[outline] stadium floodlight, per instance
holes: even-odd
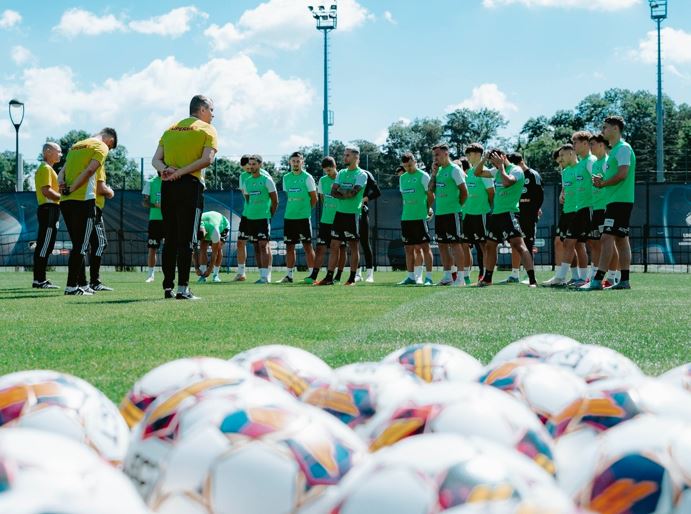
[[[657,179],[658,182],[664,182],[664,131],[662,81],[661,29],[661,24],[668,16],[668,0],[649,0],[650,7],[651,19],[656,22],[657,26],[657,105],[656,109],[657,113],[656,165]]]
[[[18,138],[19,130],[24,118],[24,103],[16,99],[9,100],[9,113],[10,119],[15,128],[16,136],[16,150],[15,154],[16,176],[17,180],[16,187],[16,191],[20,192],[23,191],[23,171],[20,166],[19,145],[19,140]]]
[[[334,1],[330,6],[328,10],[323,4],[317,6],[309,5],[308,8],[316,22],[316,28],[324,33],[324,98],[323,121],[323,129],[324,133],[323,142],[323,155],[327,156],[329,152],[329,127],[333,125],[333,112],[329,110],[329,32],[337,28],[337,5]]]

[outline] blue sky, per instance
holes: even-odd
[[[72,127],[94,131],[105,125],[115,126],[132,156],[150,157],[166,125],[185,116],[189,98],[197,92],[207,93],[215,99],[221,155],[235,156],[245,152],[258,152],[270,157],[284,154],[298,145],[321,142],[322,76],[322,44],[306,6],[308,0],[143,2],[0,0],[0,101],[4,105],[14,96],[26,102],[26,117],[21,133],[22,154],[34,158],[46,136],[60,136]],[[655,47],[646,0],[339,0],[339,28],[332,38],[332,108],[336,114],[331,136],[345,141],[362,138],[383,142],[388,124],[400,119],[443,115],[454,106],[498,108],[511,122],[505,135],[515,135],[528,117],[573,107],[585,95],[614,87],[655,90]],[[670,19],[664,23],[665,90],[675,101],[691,103],[691,1],[670,0]],[[14,148],[14,130],[5,114],[0,122],[0,149]]]

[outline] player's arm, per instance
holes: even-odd
[[[365,195],[369,201],[374,200],[381,196],[381,191],[373,175],[368,170],[367,175],[367,182]]]
[[[494,178],[489,170],[485,169],[485,164],[487,161],[487,157],[484,155],[476,167],[474,172],[475,176],[479,177],[488,178]]]
[[[77,177],[69,186],[69,192],[75,191],[84,185],[98,170],[101,166],[101,162],[95,159],[92,159],[87,166]]]
[[[164,150],[163,146],[159,144],[154,155],[152,159],[152,165],[154,169],[160,173],[162,178],[164,177],[164,174],[169,173],[175,170],[175,168],[170,167],[165,164],[164,159]]]
[[[310,198],[310,204],[313,209],[316,205],[318,200],[316,191],[311,191],[309,192]]]
[[[98,181],[97,184],[96,191],[99,196],[103,196],[107,199],[112,199],[114,196],[114,192],[112,188],[107,185],[104,181]]]
[[[563,187],[562,187],[559,198],[559,202],[562,206],[565,202],[565,192]]]
[[[536,171],[533,175],[533,181],[534,185],[535,197],[533,201],[533,207],[536,214],[539,212],[544,201],[544,189],[542,184],[541,177]]]
[[[216,153],[216,149],[209,147],[204,147],[201,157],[188,165],[176,170],[171,173],[168,173],[167,177],[163,178],[165,180],[176,180],[184,175],[196,172],[206,168],[213,164]]]
[[[211,273],[221,251],[222,243],[220,238],[220,234],[215,228],[211,236],[211,244],[212,252],[210,261],[210,265],[207,266],[207,270],[204,274],[205,277],[210,277]]]
[[[486,188],[486,189],[488,197],[488,201],[490,206],[490,209],[493,209],[495,194],[495,187]]]
[[[502,182],[503,187],[509,187],[516,183],[517,179],[513,174],[507,174],[506,172],[505,163],[502,162],[499,167],[497,171],[501,174]]]
[[[465,203],[468,197],[468,191],[465,182],[458,185],[460,202],[462,206]]]
[[[355,185],[352,189],[344,191],[339,191],[340,195],[341,195],[340,198],[347,199],[355,197],[363,188],[363,187],[359,185]]]
[[[276,191],[274,191],[269,193],[271,203],[270,211],[272,218],[274,214],[275,214],[278,207],[278,196]]]
[[[618,169],[617,173],[609,179],[605,180],[600,179],[597,177],[593,177],[593,182],[595,186],[601,188],[615,185],[625,180],[628,174],[630,169],[630,165],[620,165]]]
[[[50,185],[45,185],[41,187],[41,192],[45,198],[50,199],[48,200],[58,201],[61,199],[61,195],[56,191],[52,189]]]
[[[312,176],[308,175],[307,189],[309,193],[310,199],[310,203],[312,209],[316,206],[318,200],[317,193],[317,186]]]

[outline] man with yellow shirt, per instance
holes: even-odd
[[[170,126],[162,136],[152,162],[153,167],[160,173],[163,181],[161,193],[162,210],[165,241],[162,256],[164,298],[175,298],[181,300],[193,300],[198,299],[189,290],[189,280],[193,249],[197,241],[197,233],[203,208],[204,175],[203,170],[213,163],[218,146],[216,130],[210,124],[213,118],[213,102],[203,95],[196,95],[191,99],[189,111],[190,116]],[[176,265],[178,272],[178,294],[173,295]]]
[[[114,192],[106,183],[106,176],[105,167],[101,166],[96,174],[96,191],[94,225],[89,242],[90,249],[89,258],[89,270],[90,274],[89,287],[94,291],[112,291],[113,289],[103,284],[100,280],[100,269],[103,253],[108,243],[104,224],[102,214],[106,199],[112,199],[114,196]]]
[[[60,200],[58,177],[52,166],[59,162],[62,157],[62,151],[58,144],[50,142],[43,145],[43,161],[36,171],[35,178],[35,188],[38,206],[37,212],[38,230],[34,255],[33,280],[32,287],[39,289],[58,289],[46,277],[46,271],[48,259],[53,250],[59,225],[60,210],[59,206]]]
[[[93,292],[84,279],[80,284],[80,280],[85,276],[85,258],[94,224],[97,172],[104,164],[109,151],[117,147],[117,132],[111,128],[104,128],[96,136],[77,142],[68,153],[65,165],[58,176],[61,189],[60,209],[72,242],[72,246],[68,262],[68,274],[65,295],[92,295]]]

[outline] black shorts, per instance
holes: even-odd
[[[629,236],[630,228],[630,218],[633,206],[633,203],[623,202],[615,202],[607,205],[604,222],[603,234],[608,234],[623,238]]]
[[[312,237],[312,230],[310,217],[303,219],[284,219],[284,243],[294,245],[301,243],[305,243],[310,244]]]
[[[247,219],[247,240],[251,242],[266,241],[270,241],[270,232],[271,228],[269,219],[255,219],[257,220]]]
[[[570,223],[567,229],[566,235],[566,239],[574,239],[580,242],[586,242],[590,233],[591,219],[591,210],[587,207],[580,210],[574,213],[570,220]]]
[[[430,237],[426,220],[401,220],[401,238],[404,245],[420,245],[430,242]]]
[[[536,234],[537,222],[537,218],[531,213],[526,212],[522,213],[519,212],[516,216],[518,219],[520,228],[524,235],[524,240],[532,245],[534,245]]]
[[[164,229],[162,220],[149,220],[148,225],[148,248],[158,249],[160,246],[164,238]]]
[[[605,213],[605,209],[598,209],[592,211],[590,230],[588,238],[590,240],[600,240],[604,226]]]
[[[460,243],[462,239],[462,230],[460,221],[460,217],[458,213],[453,213],[449,214],[437,215],[435,222],[435,238],[438,243],[445,244]]]
[[[359,226],[359,215],[339,212],[336,212],[333,225],[332,224],[331,238],[341,241],[360,241]]]
[[[501,243],[519,237],[524,237],[517,218],[513,212],[506,212],[504,213],[490,215],[488,222],[487,239]]]
[[[468,244],[481,243],[486,241],[487,235],[487,214],[481,214],[476,215],[470,214],[466,214],[463,218],[462,226],[463,242]]]
[[[569,228],[572,222],[575,212],[564,213],[562,212],[559,219],[557,233],[562,242],[566,239],[568,234]]]
[[[238,232],[238,236],[237,241],[248,241],[248,219],[244,216],[242,216],[239,223]]]

